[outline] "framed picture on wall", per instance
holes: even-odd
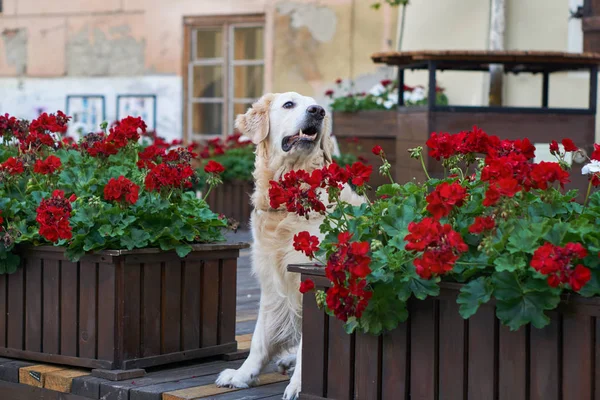
[[[156,130],[156,107],[157,109],[156,95],[140,95],[129,94],[125,95],[117,95],[117,121],[128,116],[137,117],[141,117],[145,122],[149,131]]]
[[[67,95],[66,102],[66,114],[72,117],[69,126],[67,134],[71,136],[77,136],[84,135],[91,132],[98,132],[100,129],[100,124],[106,119],[105,97],[102,95]]]

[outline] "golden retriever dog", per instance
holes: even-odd
[[[224,370],[215,381],[218,386],[245,388],[254,384],[263,368],[276,356],[289,353],[278,362],[280,370],[294,371],[282,399],[296,399],[301,389],[301,353],[302,349],[301,330],[301,296],[299,292],[300,276],[286,271],[287,265],[310,262],[307,257],[293,248],[293,236],[302,231],[307,231],[321,238],[319,227],[323,219],[319,213],[312,213],[308,219],[282,209],[271,209],[269,199],[269,182],[281,178],[289,171],[302,169],[310,172],[331,163],[333,144],[330,135],[330,119],[324,108],[316,104],[314,99],[293,92],[278,94],[266,94],[243,115],[238,115],[235,127],[257,145],[254,176],[255,188],[252,198],[254,209],[251,218],[251,227],[253,236],[252,257],[252,269],[260,284],[261,292],[259,313],[251,344],[249,356],[240,368]],[[343,199],[355,205],[364,201],[347,186],[342,192]]]

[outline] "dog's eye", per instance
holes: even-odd
[[[286,102],[283,106],[284,107],[282,108],[289,109],[293,108],[295,104],[291,101]]]

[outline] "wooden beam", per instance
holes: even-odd
[[[24,367],[19,369],[19,383],[41,388],[43,389],[46,377],[49,373],[60,371],[66,369],[66,367],[62,367],[47,365],[36,365],[32,366]]]
[[[48,373],[45,377],[44,388],[64,393],[71,393],[72,382],[74,378],[91,375],[89,371],[76,369],[67,369]]]

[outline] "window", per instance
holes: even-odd
[[[263,94],[265,69],[264,28],[264,16],[230,16],[228,17],[202,17],[185,19],[186,50],[185,55],[187,63],[184,73],[184,92],[185,100],[184,120],[185,138],[195,141],[212,137],[228,135],[233,132],[235,116],[246,111],[249,106]]]

